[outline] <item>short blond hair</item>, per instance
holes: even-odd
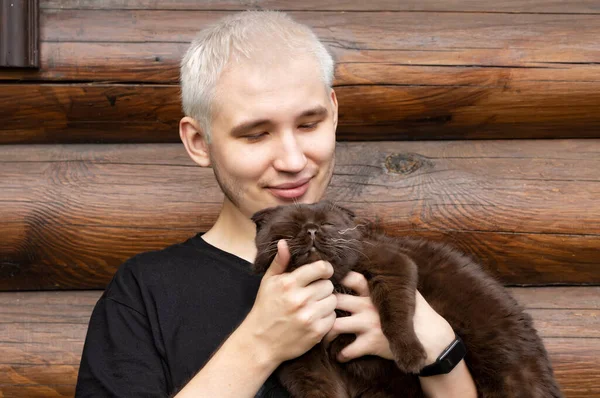
[[[181,61],[180,72],[181,95],[183,112],[198,121],[208,141],[210,142],[210,129],[218,79],[223,71],[230,62],[243,59],[252,60],[252,55],[258,52],[288,50],[301,56],[307,54],[313,56],[319,66],[322,79],[327,88],[332,86],[335,66],[332,56],[309,27],[295,21],[285,13],[274,11],[245,11],[228,16],[200,32],[191,44]]]

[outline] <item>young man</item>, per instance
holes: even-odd
[[[220,215],[211,230],[160,251],[143,253],[128,260],[120,268],[93,310],[78,377],[77,396],[97,395],[132,396],[223,397],[288,396],[272,374],[281,362],[300,356],[321,340],[330,341],[341,333],[356,333],[357,339],[341,353],[340,362],[370,354],[392,359],[388,342],[381,330],[379,317],[369,297],[368,286],[363,276],[353,272],[343,282],[360,296],[333,295],[331,263],[315,262],[290,273],[284,272],[290,256],[285,241],[279,241],[277,257],[262,278],[249,272],[257,251],[254,244],[255,227],[249,216],[263,208],[296,202],[312,203],[322,199],[333,172],[338,103],[332,87],[333,59],[309,29],[276,12],[244,12],[227,18],[205,31],[191,45],[181,64],[182,103],[186,116],[180,121],[180,137],[189,155],[199,166],[212,168],[225,197]],[[451,327],[418,294],[414,326],[431,362],[455,339]],[[476,390],[463,360],[448,374],[420,379],[425,393],[432,397],[476,397]],[[345,309],[353,315],[336,320],[334,308]]]

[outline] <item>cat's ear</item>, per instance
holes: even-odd
[[[326,206],[331,206],[329,207],[334,208],[340,210],[349,216],[352,220],[356,217],[355,213],[351,210],[344,207],[338,205],[332,202],[328,201],[322,201],[324,202]]]
[[[278,207],[269,207],[271,208],[266,208],[259,211],[255,213],[251,216],[252,221],[256,224],[256,227],[257,231],[263,226],[265,222],[267,222]]]

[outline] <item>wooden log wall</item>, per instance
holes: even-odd
[[[362,216],[383,219],[391,233],[412,234],[450,241],[477,257],[507,284],[520,285],[579,284],[599,284],[598,251],[600,244],[600,178],[600,140],[563,140],[482,141],[356,142],[338,143],[335,172],[327,197],[354,209]],[[143,250],[161,248],[209,228],[216,219],[223,197],[210,169],[201,169],[190,160],[181,144],[97,145],[0,145],[0,188],[4,210],[0,216],[0,251],[4,256],[4,265],[0,272],[0,290],[61,289],[103,289],[123,259]]]
[[[0,397],[66,397],[73,396],[83,343],[91,312],[101,292],[96,291],[62,292],[0,292],[0,335],[2,339],[0,346],[3,354],[0,358]],[[597,380],[600,363],[600,287],[560,288],[510,288],[511,292],[533,317],[550,355],[559,383],[567,398],[590,398],[600,396],[600,384]]]
[[[246,9],[281,9],[315,29],[337,60],[335,87],[340,105],[336,170],[327,197],[356,210],[360,217],[381,218],[390,233],[416,235],[452,243],[475,256],[505,284],[515,286],[511,290],[533,316],[546,344],[567,398],[600,396],[600,290],[600,237],[600,1],[513,0],[497,1],[466,0],[374,1],[206,0],[39,0],[40,70],[0,69],[0,292],[0,397],[72,396],[87,324],[93,305],[119,265],[135,253],[164,247],[207,229],[216,220],[222,197],[210,170],[198,168],[187,156],[178,136],[177,123],[181,115],[177,82],[179,59],[198,30],[224,15]]]
[[[595,137],[600,125],[600,84],[599,12],[597,0],[504,2],[444,1],[255,1],[246,3],[233,1],[60,1],[40,0],[41,71],[0,71],[0,143],[177,142],[176,121],[181,117],[177,84],[179,59],[198,29],[229,13],[250,7],[287,9],[293,17],[313,27],[338,60],[336,84],[340,105],[340,139],[356,140]]]

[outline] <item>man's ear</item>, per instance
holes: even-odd
[[[332,103],[333,116],[334,130],[334,132],[337,127],[338,121],[338,103],[336,95],[334,90],[332,87],[330,95],[330,99]]]
[[[260,229],[265,223],[269,220],[272,215],[279,207],[279,206],[275,207],[271,207],[263,209],[255,213],[251,216],[252,221],[256,224],[256,227],[257,233]]]
[[[194,119],[188,116],[181,118],[179,125],[179,130],[180,138],[188,154],[194,162],[203,167],[207,167],[211,166],[211,163],[209,149],[205,133],[201,128],[198,122]]]

